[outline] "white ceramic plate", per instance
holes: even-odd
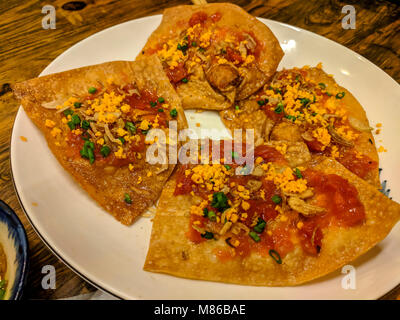
[[[140,299],[376,299],[400,283],[400,224],[395,228],[387,238],[367,254],[351,264],[356,268],[356,290],[344,290],[341,285],[344,275],[339,271],[305,285],[294,287],[253,287],[184,279],[142,271],[150,237],[151,219],[141,218],[130,227],[123,226],[103,210],[77,186],[68,173],[64,171],[50,151],[42,135],[20,108],[16,118],[11,140],[11,163],[15,185],[21,204],[33,226],[50,249],[75,271],[96,286],[121,298]],[[400,135],[398,122],[400,118],[400,86],[384,72],[364,58],[350,50],[325,38],[298,28],[272,21],[259,19],[270,27],[279,40],[286,54],[279,68],[317,64],[322,60],[325,71],[334,75],[337,81],[352,92],[365,108],[372,125],[380,122],[384,124],[380,137],[389,152],[381,154],[382,179],[387,179],[394,199],[400,202],[400,145],[397,140]],[[124,23],[98,33],[78,43],[59,56],[43,71],[42,75],[113,60],[133,60],[144,45],[149,35],[160,24],[161,16],[152,16]],[[216,113],[206,112],[199,114],[187,112],[188,121],[195,130],[194,122],[202,122],[202,128],[220,128],[222,137],[226,132]],[[26,136],[29,142],[23,142],[19,136]]]

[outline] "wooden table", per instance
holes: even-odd
[[[96,290],[76,275],[52,254],[38,237],[28,222],[19,205],[12,184],[9,161],[10,138],[14,119],[19,105],[10,91],[10,84],[35,77],[54,59],[64,51],[79,41],[103,29],[132,19],[161,13],[164,8],[186,3],[190,1],[135,0],[125,1],[103,0],[68,1],[68,0],[43,1],[35,0],[9,0],[0,2],[0,198],[9,204],[17,213],[23,222],[28,234],[31,254],[31,267],[26,290],[26,299],[54,299],[68,297]],[[328,0],[260,0],[246,1],[233,1],[254,15],[280,21],[312,31],[340,43],[362,55],[380,67],[399,83],[400,77],[400,8],[394,1],[360,1],[350,0],[346,1]],[[41,289],[42,267],[49,264],[55,266],[57,273],[57,290],[45,290]],[[341,25],[342,14],[340,9],[347,4],[352,4],[357,11],[356,29],[344,30]],[[56,9],[56,30],[43,30],[41,23],[44,16],[40,11],[45,4],[52,4]],[[387,294],[384,298],[393,299],[400,296],[400,287]]]

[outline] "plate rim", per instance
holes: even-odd
[[[90,278],[90,276],[84,274],[75,267],[70,264],[57,250],[53,248],[50,244],[40,232],[31,219],[19,195],[14,177],[14,174],[11,157],[13,148],[12,147],[14,140],[14,134],[15,124],[23,109],[21,105],[20,105],[13,122],[10,141],[10,171],[14,190],[21,208],[35,232],[51,252],[66,265],[69,269],[96,288],[105,292],[110,295],[119,299],[141,299],[137,297],[134,298],[123,295],[115,294],[118,290],[115,288],[111,288],[107,289]],[[255,17],[260,21],[266,24],[269,23],[289,28],[298,32],[309,34],[313,37],[317,37],[322,40],[340,47],[353,55],[365,63],[367,63],[377,71],[382,72],[396,85],[400,87],[400,84],[385,71],[365,57],[358,53],[335,41],[313,32],[305,29],[282,22],[261,17]],[[83,42],[92,37],[98,36],[113,29],[136,21],[152,19],[162,17],[162,14],[155,14],[125,21],[101,30],[86,37],[73,44],[61,53],[48,64],[40,73],[38,77],[43,76],[44,72],[47,76],[46,70],[52,66],[54,62],[60,58],[72,48],[79,45]],[[391,292],[400,285],[400,282],[383,294],[381,293],[373,298],[371,299],[380,299]]]

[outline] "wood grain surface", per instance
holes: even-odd
[[[10,84],[37,76],[51,61],[64,51],[79,41],[101,30],[126,21],[149,15],[159,14],[165,8],[181,4],[189,4],[189,1],[135,0],[116,1],[112,0],[94,0],[76,1],[58,0],[54,1],[22,0],[0,1],[0,198],[9,204],[17,213],[27,230],[30,246],[31,267],[25,294],[26,299],[52,299],[63,298],[96,290],[76,275],[51,253],[38,237],[27,220],[20,207],[13,188],[9,162],[10,138],[14,119],[19,105],[10,92]],[[400,83],[400,6],[397,1],[369,0],[364,1],[310,0],[257,0],[249,1],[239,0],[230,2],[238,4],[253,15],[271,19],[303,28],[331,39],[357,52],[377,65]],[[356,8],[357,17],[355,30],[344,30],[341,25],[342,17],[341,8],[349,3]],[[55,266],[57,273],[56,289],[42,290],[42,267],[49,264]],[[44,15],[40,12],[45,4],[52,4],[56,9],[56,29],[43,30],[41,22]],[[395,299],[400,297],[400,286],[382,298]],[[134,41],[134,37],[127,41]]]

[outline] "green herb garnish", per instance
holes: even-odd
[[[81,124],[82,129],[86,130],[90,128],[90,122],[86,120],[83,120]]]
[[[283,112],[284,108],[284,107],[283,103],[279,102],[277,105],[277,106],[274,111],[275,113],[279,114]]]
[[[111,150],[110,147],[106,146],[108,145],[103,145],[100,150],[100,154],[105,158],[106,157],[110,154]]]
[[[93,94],[97,92],[97,89],[94,87],[89,87],[88,92],[91,94]]]
[[[214,238],[214,234],[212,232],[206,231],[202,234],[201,233],[201,237],[209,240]]]
[[[74,113],[73,110],[72,110],[68,108],[69,109],[64,110],[63,113],[67,118],[68,115],[72,115]]]
[[[130,195],[127,193],[125,193],[124,196],[124,201],[128,204],[132,204],[132,201]]]
[[[177,117],[178,113],[176,109],[175,108],[171,110],[170,113],[171,117]]]
[[[259,242],[261,239],[256,232],[252,231],[251,232],[250,230],[249,235],[255,242]]]
[[[256,226],[253,227],[254,231],[258,233],[262,233],[264,230],[266,226],[266,222],[261,218],[258,218],[258,220]]]
[[[228,199],[226,195],[222,192],[217,192],[213,194],[213,198],[211,204],[212,207],[217,209],[221,212],[222,212],[230,207],[228,203]]]
[[[294,173],[297,177],[298,178],[300,179],[303,178],[303,177],[300,170],[297,168],[295,168],[294,171]]]
[[[336,96],[336,99],[341,99],[345,96],[345,92],[341,92],[337,94],[336,94],[335,98]]]
[[[207,216],[210,221],[216,221],[216,215],[214,211],[208,211]]]
[[[125,123],[125,127],[130,133],[132,135],[136,133],[136,127],[133,123],[128,121],[128,122]]]
[[[281,203],[282,199],[279,195],[273,195],[271,198],[272,201],[276,204],[277,204]]]
[[[278,252],[274,250],[270,249],[272,250],[269,250],[269,254],[278,264],[282,264],[282,261],[280,256]]]

